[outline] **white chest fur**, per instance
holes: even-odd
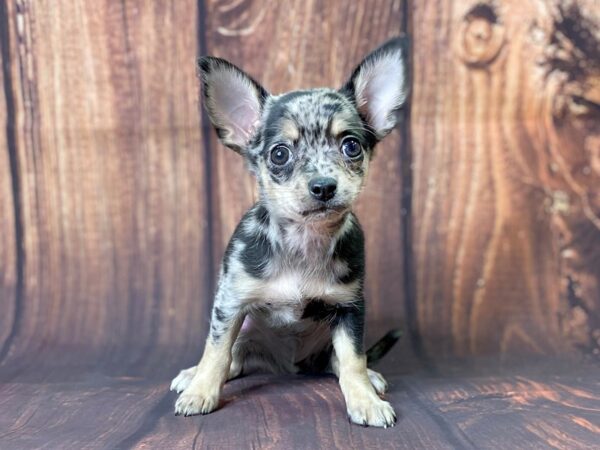
[[[353,284],[347,285],[336,282],[329,274],[308,273],[296,270],[283,272],[283,273],[265,281],[259,291],[260,300],[276,302],[299,302],[309,299],[319,299],[328,302],[334,303],[352,300],[355,287]]]
[[[353,300],[357,287],[357,282],[345,284],[339,283],[328,273],[322,274],[297,270],[288,270],[266,279],[259,279],[246,275],[239,276],[236,284],[245,301],[256,302],[269,302],[296,303],[304,300],[317,299],[332,303],[344,302]]]
[[[309,301],[317,299],[334,304],[353,300],[358,287],[358,281],[351,283],[344,284],[337,282],[331,272],[304,271],[296,269],[289,269],[266,279],[258,279],[245,274],[238,276],[235,283],[237,292],[242,302],[246,304],[269,309],[273,318],[277,317],[277,322],[288,323],[300,320],[304,308]]]

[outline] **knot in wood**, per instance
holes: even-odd
[[[465,15],[458,31],[457,50],[459,56],[464,63],[470,66],[479,67],[485,66],[494,61],[499,54],[505,42],[505,30],[503,25],[499,22],[496,14],[492,6],[485,4],[478,4],[469,10]]]

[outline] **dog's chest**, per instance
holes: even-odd
[[[347,273],[347,264],[340,261],[329,261],[324,264],[315,263],[311,264],[299,264],[295,266],[283,268],[267,278],[263,280],[262,293],[261,297],[273,301],[284,301],[300,302],[304,300],[320,299],[330,303],[335,303],[353,300],[356,288],[356,283],[343,283],[339,280]]]
[[[318,299],[333,304],[353,300],[355,287],[349,284],[340,284],[330,272],[318,273],[318,271],[286,270],[279,274],[263,281],[262,285],[257,293],[256,305],[275,322],[285,324],[301,320],[306,306],[310,301]]]

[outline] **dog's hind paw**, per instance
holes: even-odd
[[[369,379],[376,392],[380,395],[383,395],[387,390],[388,386],[387,382],[381,374],[371,369],[367,369]]]
[[[183,392],[190,384],[196,372],[196,366],[187,369],[181,370],[179,374],[173,379],[170,386],[170,390],[179,393]]]

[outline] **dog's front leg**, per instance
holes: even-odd
[[[362,344],[363,338],[364,310],[362,298],[358,303],[339,307],[332,328],[333,345],[335,353],[332,358],[332,369],[339,379],[339,383],[345,399],[348,415],[352,422],[362,425],[383,427],[394,426],[396,419],[395,412],[389,403],[381,399],[377,394],[369,378],[367,367],[367,361]]]
[[[217,301],[213,309],[211,321],[211,330],[206,343],[203,355],[189,384],[180,395],[175,406],[175,413],[187,415],[208,414],[217,408],[222,387],[227,379],[232,359],[231,353],[232,347],[238,335],[244,316],[240,307],[228,305],[224,307],[224,302],[218,300],[221,296],[217,293]]]

